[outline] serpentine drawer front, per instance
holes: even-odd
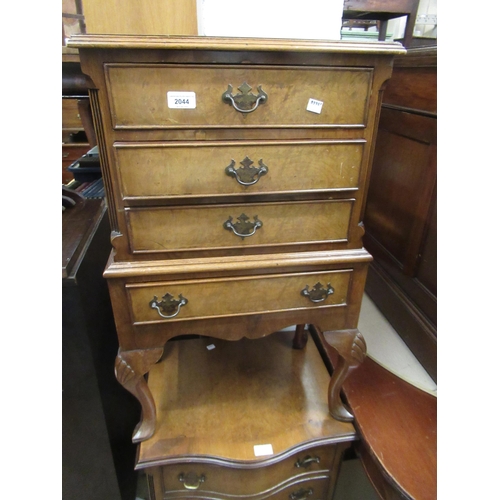
[[[238,484],[239,495],[255,495],[270,490],[282,490],[286,488],[289,494],[311,484],[316,495],[311,498],[322,498],[321,493],[328,485],[330,472],[334,467],[334,461],[341,451],[338,446],[332,445],[323,447],[317,447],[295,454],[275,464],[257,468],[239,468],[208,464],[178,464],[161,467],[161,476],[162,490],[166,493],[176,491],[182,494],[188,490],[203,497],[203,493],[210,492],[218,494],[229,494],[234,491],[234,483]],[[293,490],[288,491],[288,486]]]
[[[198,335],[227,340],[257,339],[296,324],[295,348],[306,346],[305,324],[338,333],[329,337],[331,346],[344,361],[325,391],[329,415],[345,423],[353,419],[340,397],[341,386],[351,369],[363,361],[367,349],[357,325],[370,255],[363,249],[363,211],[383,88],[391,75],[393,56],[406,53],[399,43],[161,36],[75,35],[67,45],[79,49],[82,70],[87,78],[111,226],[112,253],[104,273],[108,282],[120,347],[114,367],[118,381],[141,403],[142,418],[133,434],[133,441],[142,442],[155,436],[156,404],[145,376],[160,358],[169,339],[184,335]],[[272,498],[322,498],[323,472],[286,484],[262,485]],[[176,476],[174,483],[159,489],[167,498],[197,479]]]
[[[367,118],[367,101],[371,85],[373,69],[369,68],[293,67],[240,66],[155,65],[106,64],[105,68],[114,129],[140,128],[245,127],[257,125],[261,127],[290,126],[364,126]],[[181,92],[195,94],[195,107],[171,108],[166,96],[165,90]],[[326,102],[320,114],[303,112],[310,98]],[[178,106],[194,106],[194,103],[179,102]]]

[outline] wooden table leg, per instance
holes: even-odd
[[[125,351],[119,350],[115,362],[115,375],[119,383],[139,400],[142,408],[142,416],[133,433],[132,441],[135,443],[146,440],[154,434],[156,422],[156,409],[154,400],[144,376],[161,357],[163,353],[163,347],[159,348],[143,349]]]

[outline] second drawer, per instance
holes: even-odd
[[[227,195],[254,195],[268,193],[290,193],[314,191],[324,191],[357,190],[365,140],[352,141],[310,141],[223,143],[194,142],[190,143],[115,143],[114,149],[121,187],[121,196],[126,201],[150,199],[154,200]]]

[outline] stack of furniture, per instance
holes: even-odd
[[[120,346],[115,363],[116,379],[141,402],[142,418],[134,432],[132,441],[140,443],[148,467],[157,464],[147,456],[148,440],[162,440],[158,464],[191,461],[201,448],[174,450],[177,437],[162,429],[167,417],[157,411],[160,396],[181,388],[193,371],[203,378],[211,372],[207,363],[178,361],[165,344],[176,336],[195,335],[224,340],[259,339],[291,325],[299,325],[287,347],[304,348],[307,339],[304,324],[315,324],[319,331],[330,331],[328,346],[342,358],[323,395],[331,417],[347,423],[353,416],[340,397],[341,386],[351,369],[362,363],[367,349],[357,325],[370,254],[362,247],[362,217],[383,88],[391,75],[393,56],[406,52],[400,44],[221,38],[81,35],[73,38],[70,45],[79,49],[83,72],[89,77],[89,92],[108,201],[113,249],[105,273],[109,287]],[[155,392],[145,378],[165,352],[165,364],[173,363],[180,382],[171,385],[172,372],[166,369]],[[246,356],[250,366],[266,353],[266,346],[259,351],[255,343]],[[155,492],[160,496],[169,490],[155,472]],[[284,459],[287,442],[282,449],[259,468]],[[317,439],[335,439],[336,431],[327,431]],[[259,483],[278,499],[278,489]],[[213,384],[224,383],[225,373],[219,372]],[[227,456],[233,475],[240,467]],[[186,490],[194,483],[178,475]],[[309,439],[303,435],[294,444],[299,447]],[[301,382],[302,391],[310,392],[312,387]],[[187,406],[195,412],[195,397]],[[334,477],[334,464],[327,467]]]

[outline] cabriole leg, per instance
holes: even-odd
[[[163,352],[163,348],[154,348],[152,349],[142,349],[126,351],[119,350],[115,362],[115,375],[119,383],[139,400],[142,408],[142,416],[134,431],[132,439],[133,442],[140,442],[149,438],[154,434],[156,422],[156,409],[154,400],[144,376],[161,357]]]
[[[344,405],[341,399],[341,388],[349,373],[363,362],[366,356],[366,343],[361,333],[356,329],[350,330],[342,330],[334,332],[329,332],[327,341],[322,332],[318,330],[328,354],[331,358],[335,358],[334,349],[338,354],[338,361],[334,370],[329,386],[328,401],[330,414],[336,419],[342,421],[353,421],[353,416]]]

